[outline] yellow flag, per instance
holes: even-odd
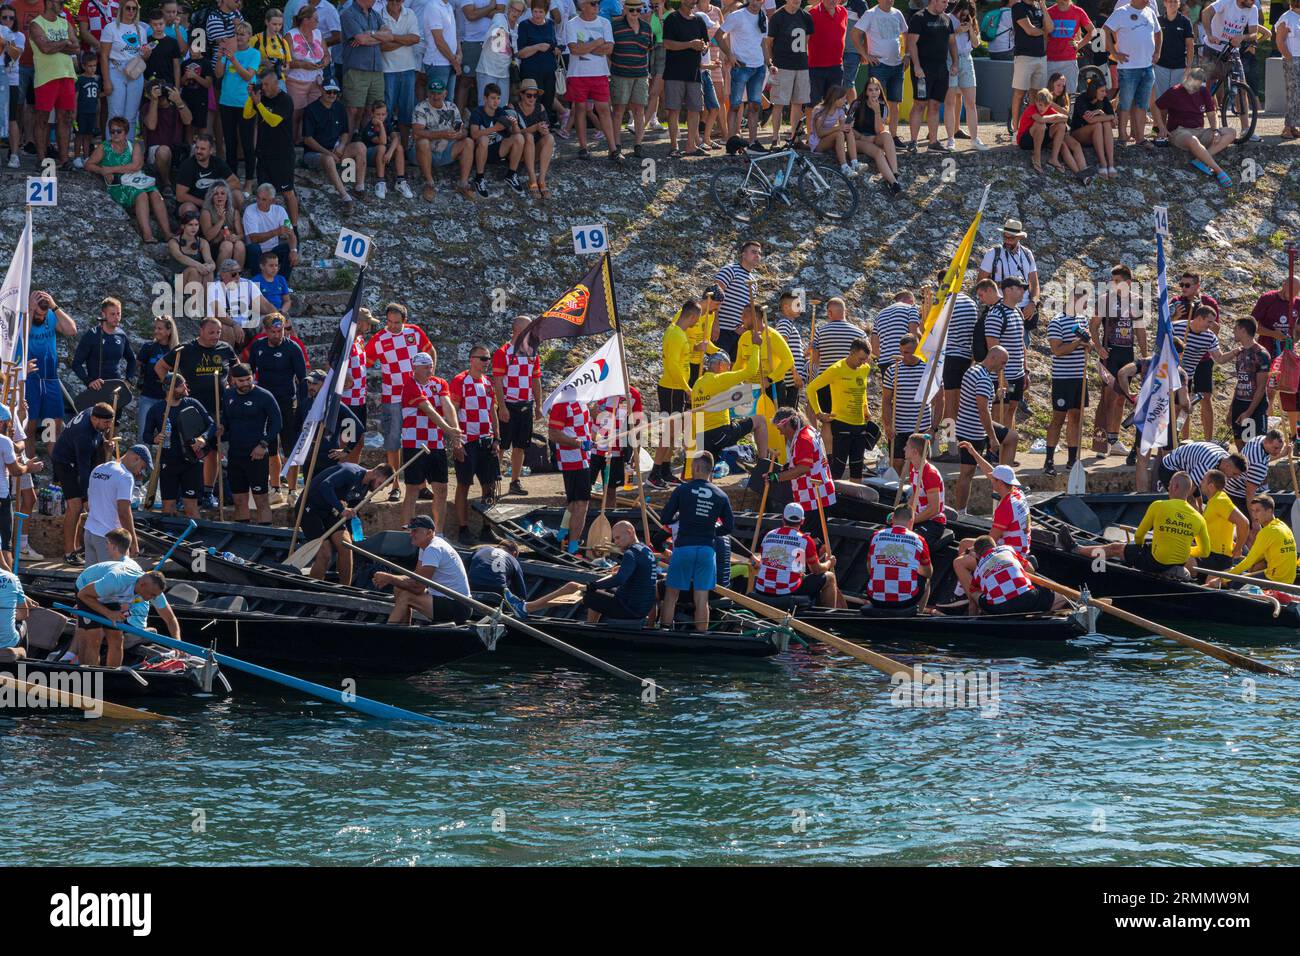
[[[940,285],[936,297],[923,321],[917,353],[924,361],[933,355],[946,326],[946,322],[941,324],[937,322],[947,300],[960,292],[969,260],[975,243],[990,187],[986,185],[978,210],[956,251]],[[934,347],[926,348],[933,332],[935,336]]]

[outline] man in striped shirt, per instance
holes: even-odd
[[[959,442],[968,442],[975,452],[984,453],[997,449],[997,461],[1006,462],[1013,458],[1018,437],[1014,428],[996,423],[991,415],[997,391],[996,383],[1007,359],[1007,349],[996,345],[989,350],[983,361],[967,370],[961,383],[955,432]],[[960,511],[964,511],[968,502],[971,482],[977,463],[977,457],[961,449],[959,474],[954,491],[954,506]]]
[[[959,459],[955,435],[945,423],[956,419],[962,377],[975,361],[975,334],[980,314],[999,301],[1000,295],[996,282],[991,279],[982,279],[974,286],[979,305],[964,293],[958,293],[954,302],[944,343],[943,382],[943,406],[941,418],[941,437],[948,449],[935,457],[936,461],[955,462]],[[981,355],[986,351],[986,344],[982,336],[978,345]]]
[[[801,298],[792,291],[788,290],[782,293],[779,302],[779,315],[775,324],[775,329],[785,340],[790,349],[793,359],[793,366],[786,374],[778,390],[780,397],[779,406],[799,407],[799,394],[804,385],[805,359],[804,344],[798,322],[802,315]]]
[[[624,114],[630,108],[634,125],[634,143],[631,154],[641,158],[645,124],[645,108],[648,101],[649,61],[653,43],[651,26],[648,20],[641,19],[642,6],[638,0],[628,0],[623,7],[623,16],[614,17],[611,22],[614,41],[614,48],[610,57],[611,84],[611,97],[614,113],[612,126],[615,138],[615,152],[621,148],[621,133]]]
[[[1009,428],[1014,425],[1016,409],[1024,395],[1026,380],[1025,351],[1025,328],[1024,317],[1017,303],[1023,298],[1026,282],[1022,277],[1013,275],[1004,278],[1000,284],[1002,300],[991,308],[985,318],[985,338],[988,349],[1000,346],[1007,351],[1007,360],[1002,371],[1002,379],[1005,383],[1005,393],[1000,398],[998,412],[995,416],[1001,424]]]
[[[762,246],[757,240],[745,240],[740,247],[739,261],[723,267],[714,277],[715,297],[720,303],[714,327],[716,345],[730,356],[736,355],[742,317],[745,309],[751,302],[754,278],[753,274],[762,262]]]
[[[1251,439],[1243,444],[1240,454],[1245,466],[1242,473],[1229,477],[1225,490],[1236,506],[1246,514],[1256,495],[1268,492],[1267,481],[1270,461],[1281,454],[1285,441],[1284,433],[1278,429],[1271,429],[1264,434]]]
[[[873,351],[882,372],[898,359],[900,339],[905,335],[919,333],[921,316],[915,304],[915,298],[912,292],[905,290],[894,295],[892,304],[883,309],[875,318],[870,336]]]
[[[1192,369],[1192,392],[1200,397],[1200,413],[1203,433],[1206,440],[1212,439],[1214,432],[1214,410],[1213,405],[1214,379],[1213,372],[1216,360],[1221,353],[1217,332],[1218,316],[1214,308],[1208,305],[1195,307],[1191,319],[1174,321],[1171,327],[1176,338],[1183,343],[1182,368]],[[1190,436],[1190,415],[1183,426],[1181,438],[1186,441]]]
[[[1158,480],[1161,486],[1167,488],[1175,474],[1181,471],[1187,472],[1193,484],[1192,495],[1198,494],[1202,480],[1209,471],[1215,469],[1220,471],[1231,481],[1234,477],[1244,474],[1246,470],[1246,460],[1239,454],[1230,454],[1214,442],[1190,442],[1180,446],[1163,457],[1158,463]]]
[[[863,336],[863,330],[847,318],[847,308],[844,299],[836,297],[827,301],[827,320],[818,325],[812,336],[809,349],[807,375],[810,380],[824,372],[837,362],[847,357],[854,342]],[[829,407],[831,403],[830,389],[826,386],[818,397],[821,407]]]
[[[931,409],[929,404],[917,401],[916,397],[925,382],[929,366],[916,355],[918,340],[916,335],[909,332],[899,341],[899,360],[888,367],[884,372],[882,388],[882,416],[884,433],[889,443],[891,467],[898,473],[902,467],[906,445],[913,433],[928,431],[931,425]]]
[[[1044,475],[1051,476],[1058,474],[1053,462],[1062,427],[1066,427],[1067,468],[1073,466],[1079,455],[1083,409],[1087,406],[1085,375],[1087,351],[1092,346],[1086,319],[1079,314],[1085,308],[1089,290],[1085,285],[1074,286],[1073,314],[1060,314],[1049,323],[1047,334],[1052,356],[1052,419],[1047,430]]]

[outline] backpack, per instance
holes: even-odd
[[[980,21],[980,33],[982,38],[987,42],[991,42],[999,35],[998,28],[1001,14],[1004,8],[999,7],[987,12]]]
[[[989,308],[980,306],[973,329],[971,350],[973,363],[982,362],[988,353],[986,338],[986,315]]]

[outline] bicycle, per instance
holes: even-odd
[[[1218,77],[1208,90],[1218,103],[1219,127],[1224,128],[1234,128],[1234,124],[1230,122],[1230,117],[1236,117],[1235,127],[1238,131],[1235,145],[1242,145],[1250,141],[1257,125],[1259,108],[1257,96],[1246,80],[1245,71],[1239,47],[1226,44],[1214,59],[1221,67]],[[1221,99],[1218,91],[1226,86]]]
[[[793,191],[803,203],[825,218],[838,222],[847,221],[856,211],[859,200],[857,189],[849,177],[837,168],[817,165],[806,156],[791,148],[763,155],[743,157],[743,163],[729,162],[716,172],[710,186],[711,197],[724,215],[748,226],[763,219],[774,204],[795,205],[790,186],[793,181]],[[770,176],[763,166],[769,164],[777,167]]]

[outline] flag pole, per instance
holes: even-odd
[[[305,478],[303,490],[299,500],[297,513],[291,534],[289,553],[293,554],[301,525],[305,506],[308,496],[321,441],[325,421],[317,422],[316,431],[312,444],[312,452]]]
[[[624,389],[624,400],[627,409],[625,421],[630,422],[631,410],[630,384],[624,343],[618,311],[612,254],[605,252],[606,266],[609,272],[609,283],[613,305],[613,316],[615,332],[618,343],[621,371]],[[630,463],[636,478],[638,502],[643,536],[643,541],[649,546],[649,526],[643,481],[639,464],[639,455],[633,455]],[[617,427],[617,411],[614,418]]]

